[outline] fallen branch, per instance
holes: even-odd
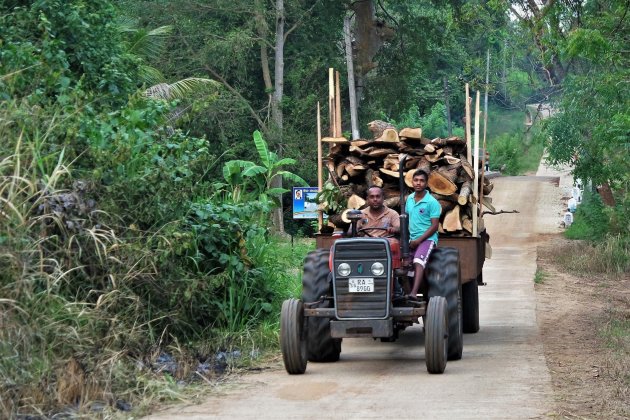
[[[495,215],[507,213],[521,213],[517,210],[505,211],[506,210],[502,210],[498,211],[494,211],[496,212],[488,211],[484,211],[482,212],[482,216],[486,214]]]

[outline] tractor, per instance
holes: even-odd
[[[288,299],[283,302],[281,313],[280,342],[285,369],[290,374],[303,374],[309,362],[334,362],[340,359],[343,338],[358,337],[370,337],[384,341],[395,341],[402,331],[423,319],[426,369],[431,374],[442,374],[448,361],[461,359],[463,350],[463,338],[462,283],[460,263],[460,250],[456,247],[438,247],[434,249],[425,269],[425,284],[429,287],[419,300],[409,300],[398,292],[411,269],[408,230],[408,216],[401,205],[400,224],[400,236],[372,237],[375,228],[357,229],[357,222],[363,217],[359,209],[346,213],[352,227],[346,237],[331,238],[329,247],[321,247],[309,253],[305,258],[302,281],[302,299]],[[400,202],[404,204],[404,189],[401,172]]]

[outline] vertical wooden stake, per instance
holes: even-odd
[[[329,134],[331,137],[335,137],[335,126],[336,128],[335,119],[336,114],[335,109],[335,98],[334,75],[334,69],[329,67]]]
[[[323,163],[322,160],[321,122],[320,111],[320,104],[318,100],[317,105],[317,153],[318,171],[317,175],[318,179],[318,192],[321,192],[323,187],[322,168]],[[318,229],[320,233],[323,225],[323,211],[318,209]]]
[[[469,88],[469,84],[466,82],[465,89],[465,104],[466,132],[465,132],[467,148],[467,159],[469,163],[472,163],[471,156],[471,117]]]
[[[340,88],[340,75],[339,71],[336,71],[335,76],[336,87],[335,88],[335,109],[336,113],[335,117],[336,129],[335,128],[336,133],[335,137],[342,137],[341,111]]]
[[[474,128],[475,132],[474,137],[474,148],[473,165],[474,171],[473,190],[475,205],[473,211],[473,229],[472,236],[475,237],[478,235],[478,209],[481,204],[479,201],[479,142],[480,108],[480,92],[477,90],[475,110],[475,124]]]
[[[487,52],[486,75],[485,95],[484,100],[484,111],[483,115],[484,119],[483,134],[483,151],[481,164],[482,166],[481,172],[480,193],[480,204],[483,200],[484,195],[483,191],[485,174],[486,156],[487,151],[486,138],[487,131],[488,111],[488,103],[489,81],[490,52],[488,48]],[[480,211],[480,217],[483,218],[483,211]]]

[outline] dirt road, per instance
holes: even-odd
[[[486,261],[484,276],[487,286],[480,288],[480,316],[481,330],[476,334],[464,335],[464,352],[462,361],[449,362],[444,375],[428,375],[425,367],[422,329],[417,327],[406,330],[397,343],[383,343],[369,339],[346,339],[343,343],[341,360],[333,364],[308,364],[306,375],[288,376],[280,364],[272,371],[244,376],[234,385],[212,394],[201,405],[178,407],[153,415],[151,419],[262,418],[436,418],[540,418],[551,413],[553,400],[550,379],[536,321],[536,303],[533,279],[536,269],[536,247],[548,234],[557,232],[560,208],[557,178],[545,177],[508,177],[496,179],[492,195],[494,205],[499,209],[509,210],[516,209],[522,213],[486,217],[486,225],[491,237],[493,258]]]

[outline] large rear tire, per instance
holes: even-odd
[[[440,374],[444,372],[447,362],[448,338],[447,326],[448,322],[447,309],[447,303],[445,298],[440,296],[430,298],[427,310],[425,332],[425,355],[427,371],[432,374]]]
[[[480,330],[479,317],[479,307],[478,284],[477,279],[474,280],[462,285],[462,299],[463,321],[463,333],[476,333]]]
[[[286,371],[290,374],[304,374],[307,365],[306,344],[303,333],[304,317],[304,310],[302,301],[293,298],[283,301],[281,312],[280,333],[280,341],[284,364]]]
[[[428,294],[429,298],[440,296],[444,297],[447,303],[448,325],[448,360],[458,360],[462,358],[463,348],[462,292],[459,259],[459,251],[454,248],[435,248],[432,252],[426,270],[426,277],[428,284]]]
[[[341,339],[331,337],[330,330],[330,319],[324,318],[308,317],[306,324],[306,342],[307,356],[309,361],[318,362],[335,362],[339,360],[341,349]],[[304,261],[304,270],[302,280],[303,288],[302,295],[302,299],[305,303],[318,301],[322,295],[331,295],[330,290],[329,276],[330,272],[328,264],[329,260],[330,250],[319,249],[308,253]],[[317,307],[324,308],[332,306],[328,300],[319,304]]]

